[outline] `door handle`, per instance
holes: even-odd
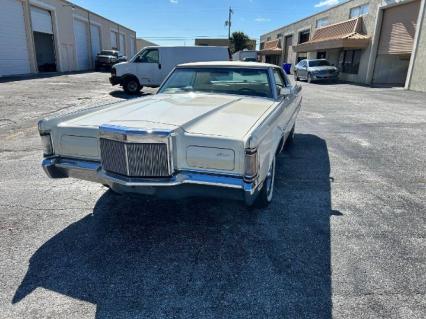
[[[160,63],[158,65],[159,70],[160,68],[161,70],[161,66],[162,67]]]

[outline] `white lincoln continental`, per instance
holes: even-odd
[[[66,115],[39,121],[39,129],[44,149],[44,158],[42,165],[47,175],[52,178],[73,177],[100,183],[119,193],[127,192],[157,195],[161,197],[176,198],[195,196],[212,196],[240,198],[248,205],[263,207],[269,204],[273,198],[276,156],[293,137],[296,119],[301,105],[300,87],[292,85],[279,67],[269,64],[246,62],[208,62],[178,65],[165,80],[155,95],[97,107]]]

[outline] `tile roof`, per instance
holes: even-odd
[[[281,50],[280,45],[280,39],[278,39],[274,40],[265,42],[264,49],[265,50],[277,50],[275,49]]]
[[[369,37],[363,33],[362,26],[362,17],[359,17],[341,22],[323,27],[316,30],[314,35],[311,40],[295,46],[296,51],[300,52],[303,50],[315,50],[315,46],[320,46],[322,50],[328,47],[333,48],[344,46],[347,42],[352,47],[356,47],[357,41],[362,48],[368,45]]]
[[[314,42],[328,40],[336,39],[359,38],[366,38],[368,37],[362,34],[362,17],[358,17],[356,18],[334,24],[330,25],[317,29],[313,37],[309,42]]]

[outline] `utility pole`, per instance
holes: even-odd
[[[230,6],[229,8],[228,15],[228,19],[229,20],[225,21],[225,26],[228,26],[228,39],[232,38],[231,37],[231,26],[232,24],[231,19],[233,12],[232,8]]]

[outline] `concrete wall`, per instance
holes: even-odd
[[[136,49],[138,53],[141,49],[142,49],[148,46],[157,46],[159,45],[152,42],[146,40],[142,38],[137,38],[136,41]]]
[[[368,3],[369,7],[368,14],[363,16],[363,32],[370,36],[374,34],[376,26],[376,19],[379,6],[383,4],[383,0],[351,0],[314,15],[298,21],[260,36],[260,42],[266,42],[268,37],[272,40],[277,39],[277,35],[282,34],[284,37],[288,35],[293,35],[293,45],[298,45],[298,36],[300,31],[309,29],[312,37],[316,29],[316,20],[327,17],[329,20],[329,25],[347,20],[350,18],[350,9],[354,7]],[[362,53],[359,70],[358,74],[341,74],[342,79],[354,82],[365,83],[367,82],[367,72],[369,63],[371,48],[371,43],[370,46],[362,51]],[[297,55],[291,48],[286,62],[294,64],[297,58]],[[334,50],[329,50],[326,57],[338,61],[338,51]],[[316,57],[316,53],[308,53],[308,57]]]
[[[373,83],[384,84],[391,84],[403,86],[405,83],[407,75],[407,70],[409,66],[410,58],[409,54],[405,56],[385,54],[383,55],[378,55],[376,59],[375,66],[375,71],[373,77]]]
[[[208,38],[204,39],[195,39],[195,45],[206,46],[229,46],[229,40],[227,39],[211,39]]]
[[[414,53],[412,64],[412,73],[407,88],[413,90],[426,92],[426,18],[425,1],[423,0],[421,6],[421,11],[422,15],[419,19],[418,29],[418,43]]]
[[[24,4],[24,10],[25,20],[29,22],[26,27],[27,31],[28,46],[31,56],[31,72],[38,72],[35,63],[34,41],[31,28],[30,6],[35,6],[51,11],[54,34],[57,68],[58,71],[72,71],[77,69],[76,49],[75,44],[73,24],[75,17],[87,23],[90,18],[90,24],[100,26],[101,34],[101,47],[105,49],[111,49],[111,38],[110,34],[111,30],[119,31],[120,33],[125,35],[125,54],[131,56],[130,52],[131,46],[130,41],[135,41],[137,35],[134,31],[96,14],[92,12],[88,13],[89,11],[64,0],[22,0]]]

